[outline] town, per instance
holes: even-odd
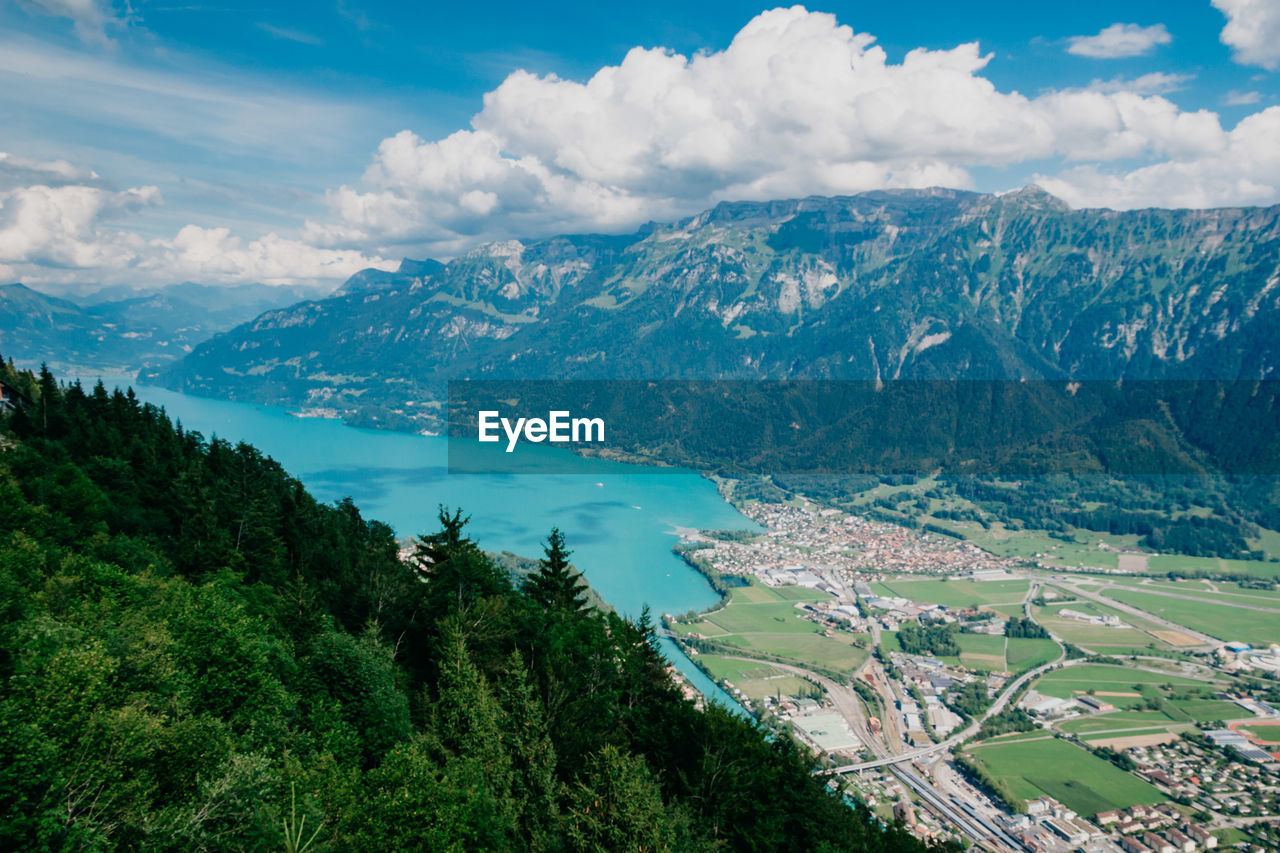
[[[1269,850],[1280,844],[1280,624],[1280,596],[1268,585],[1166,580],[1135,571],[1065,572],[1034,557],[997,556],[968,542],[797,500],[789,503],[744,503],[742,512],[760,527],[754,531],[685,531],[677,551],[723,592],[723,602],[703,613],[667,614],[664,630],[741,706],[770,727],[794,737],[820,757],[830,784],[856,793],[886,821],[899,821],[924,839],[952,839],[987,850],[1044,853],[1188,853],[1210,849]],[[1194,598],[1205,602],[1185,624],[1175,621]]]

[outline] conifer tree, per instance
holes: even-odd
[[[539,561],[541,568],[527,579],[525,589],[528,595],[546,608],[577,612],[586,607],[585,585],[581,577],[571,567],[569,561],[570,551],[566,549],[564,534],[557,528],[553,528],[544,546],[545,557]]]

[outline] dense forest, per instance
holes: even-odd
[[[363,517],[350,501],[325,506],[260,451],[190,432],[127,392],[60,384],[46,370],[37,376],[0,363],[0,379],[30,399],[0,422],[0,714],[0,850],[858,850],[922,850],[922,844],[812,776],[815,760],[786,738],[770,737],[754,723],[714,706],[699,712],[672,684],[646,615],[634,622],[588,605],[562,535],[551,531],[540,566],[518,584],[468,537],[463,513],[440,510],[439,529],[418,538],[415,556],[403,562],[391,528]]]

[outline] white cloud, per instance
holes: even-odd
[[[61,186],[67,184],[86,184],[98,181],[99,177],[95,172],[78,168],[66,160],[42,161],[16,156],[0,151],[0,191],[36,183],[48,186]]]
[[[7,264],[22,263],[64,268],[87,268],[125,266],[135,261],[142,241],[134,235],[124,234],[108,236],[101,223],[112,216],[133,211],[161,200],[156,187],[145,187],[113,192],[94,187],[79,185],[50,186],[35,185],[16,188],[0,193],[0,261]]]
[[[161,284],[190,279],[199,281],[284,283],[341,280],[368,266],[392,267],[389,261],[357,251],[324,249],[271,233],[247,242],[224,229],[186,225],[172,238],[146,238],[115,226],[114,221],[163,202],[157,187],[147,186],[116,191],[76,181],[98,179],[95,174],[62,161],[46,162],[27,160],[0,152],[0,179],[32,175],[56,181],[18,186],[0,186],[0,270],[6,278],[21,278],[33,283],[62,283],[92,279],[100,283]]]
[[[0,108],[16,113],[49,114],[82,128],[102,126],[134,137],[150,133],[167,142],[213,151],[218,157],[243,153],[281,157],[284,149],[292,160],[301,153],[330,155],[361,135],[379,106],[298,90],[260,77],[209,66],[186,55],[160,55],[154,64],[143,67],[114,54],[94,55],[87,51],[66,49],[0,31]]]
[[[1145,27],[1135,24],[1115,23],[1092,36],[1077,36],[1069,38],[1067,51],[1072,54],[1092,58],[1118,58],[1138,56],[1148,53],[1158,46],[1168,44],[1172,41],[1172,36],[1162,23]]]
[[[1228,92],[1223,101],[1227,106],[1245,106],[1258,104],[1262,98],[1261,92],[1253,91],[1243,91],[1233,90]]]
[[[834,17],[795,7],[761,13],[722,51],[685,57],[666,50],[634,48],[618,66],[604,67],[584,83],[517,71],[487,95],[470,128],[433,142],[406,131],[382,141],[359,187],[344,186],[328,194],[332,219],[307,223],[305,238],[329,246],[415,246],[446,255],[480,240],[580,230],[617,230],[696,211],[719,200],[847,193],[886,187],[974,184],[968,169],[1059,157],[1072,161],[1194,156],[1223,148],[1226,136],[1213,112],[1184,112],[1164,98],[1139,94],[1181,83],[1180,75],[1147,75],[1128,86],[1101,84],[1108,91],[1070,90],[1034,97],[1001,92],[981,74],[990,58],[971,42],[949,50],[913,49],[899,64],[891,64],[872,36],[838,25]]]
[[[1201,208],[1224,206],[1268,205],[1280,202],[1280,151],[1275,143],[1280,137],[1280,107],[1272,107],[1243,119],[1223,140],[1221,147],[1206,150],[1200,155],[1185,156],[1147,165],[1128,172],[1109,173],[1096,165],[1083,165],[1054,176],[1038,176],[1037,183],[1074,206],[1126,208],[1155,207],[1178,207]]]
[[[259,22],[255,25],[260,29],[277,38],[317,47],[324,46],[325,42],[319,37],[309,33],[291,28],[276,26],[266,22]]]
[[[1127,92],[1143,95],[1168,94],[1184,88],[1185,84],[1194,79],[1195,75],[1158,72],[1153,72],[1134,78],[1126,78],[1116,77],[1105,81],[1096,78],[1087,88],[1092,91],[1107,93]]]
[[[1220,35],[1222,43],[1232,48],[1234,60],[1243,64],[1254,65],[1271,70],[1280,69],[1280,0],[1212,0],[1213,6],[1223,13],[1228,19]]]
[[[318,249],[308,244],[271,233],[247,243],[224,228],[205,228],[187,224],[172,240],[153,240],[149,247],[154,253],[139,265],[143,269],[157,272],[166,281],[186,280],[228,282],[260,282],[270,284],[286,284],[302,281],[344,280],[359,270],[374,266],[393,270],[396,264],[352,250]]]
[[[21,5],[48,15],[70,19],[73,23],[76,34],[84,43],[109,44],[110,40],[107,35],[107,26],[123,23],[123,19],[116,13],[110,0],[20,0]]]

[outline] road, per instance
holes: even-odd
[[[933,810],[970,838],[991,850],[1002,851],[1019,851],[1023,848],[1001,829],[971,807],[967,809],[957,804],[958,799],[944,795],[904,763],[949,750],[977,732],[983,721],[1003,710],[1012,696],[1026,683],[1043,673],[1058,666],[1071,666],[1078,662],[1059,660],[1027,672],[1009,684],[984,715],[961,732],[936,745],[892,755],[884,755],[891,748],[871,733],[856,690],[799,666],[744,656],[725,656],[731,659],[769,666],[816,681],[823,686],[836,709],[854,732],[864,739],[870,749],[882,757],[873,761],[844,766],[820,772],[824,774],[839,774],[876,767],[888,766],[891,772]],[[884,713],[885,718],[894,717],[894,708],[891,701]],[[880,671],[881,683],[887,685]]]
[[[1053,669],[1060,667],[1069,667],[1085,663],[1084,659],[1065,661],[1060,656],[1057,660],[1031,670],[1009,683],[984,714],[963,730],[939,743],[877,760],[841,766],[825,772],[841,774],[913,760],[951,749],[975,734],[981,728],[981,724],[1004,709],[1013,695],[1031,680]]]

